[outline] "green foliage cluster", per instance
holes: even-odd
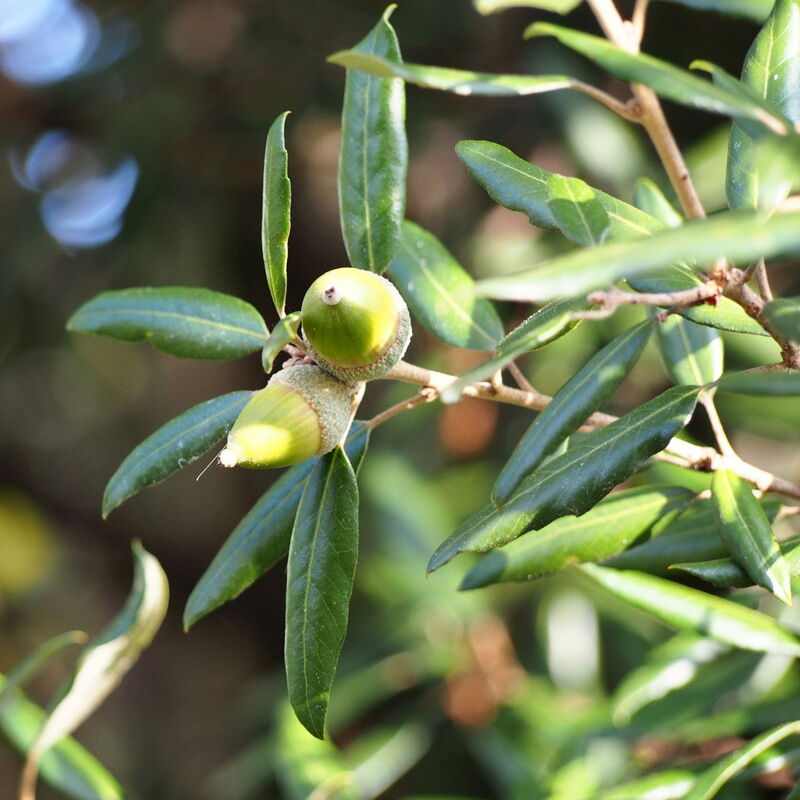
[[[791,193],[800,176],[800,1],[685,2],[763,22],[746,59],[740,80],[705,60],[687,70],[640,52],[648,2],[638,0],[632,20],[624,22],[608,0],[588,0],[607,38],[538,21],[524,35],[550,36],[632,86],[627,103],[571,76],[487,74],[404,62],[388,10],[361,43],[328,59],[346,69],[338,182],[342,234],[352,266],[389,277],[408,303],[414,321],[443,344],[489,353],[478,365],[461,375],[446,375],[403,362],[385,377],[420,385],[420,394],[352,427],[346,440],[330,452],[295,465],[274,482],[229,536],[191,594],[183,614],[187,630],[288,556],[285,657],[289,704],[275,722],[280,755],[274,767],[291,796],[377,796],[383,789],[349,770],[326,737],[330,693],[345,637],[358,553],[359,474],[371,434],[384,421],[433,400],[456,404],[465,395],[539,411],[506,461],[484,506],[460,524],[430,555],[429,574],[464,553],[481,554],[460,580],[462,590],[564,574],[615,615],[656,619],[679,632],[656,647],[592,711],[566,713],[558,723],[562,695],[535,683],[498,701],[508,704],[500,726],[477,746],[504,754],[495,770],[507,796],[600,799],[741,797],[748,779],[796,763],[800,716],[793,660],[800,655],[800,640],[770,597],[791,605],[793,579],[800,575],[800,539],[775,523],[796,516],[800,487],[741,458],[731,447],[716,406],[716,396],[800,397],[800,300],[771,294],[775,263],[800,254],[800,214]],[[528,270],[475,280],[432,233],[404,218],[408,149],[404,127],[406,83],[462,95],[518,96],[570,89],[587,95],[649,133],[671,182],[673,197],[643,176],[629,202],[525,161],[497,142],[460,141],[455,151],[469,174],[497,204],[526,215],[534,226],[564,234],[563,251]],[[267,283],[279,320],[271,331],[251,304],[211,290],[161,287],[105,292],[78,309],[68,323],[69,330],[149,343],[163,352],[184,358],[231,359],[260,351],[267,374],[282,351],[303,349],[301,312],[286,313],[291,194],[284,112],[268,132],[264,164],[262,244]],[[208,452],[230,429],[251,393],[237,390],[196,405],[152,434],[127,457],[107,485],[103,515]],[[726,209],[706,217],[657,98],[730,118]],[[534,389],[515,360],[614,313],[625,305],[648,308],[594,354],[550,398]],[[615,418],[602,411],[653,339],[673,385]],[[666,729],[689,745],[720,736],[745,736],[739,749],[701,765],[680,751],[649,766],[631,745]],[[783,361],[739,372],[725,371],[723,335],[772,337]],[[0,723],[21,747],[28,747],[31,710],[19,694],[12,705],[0,706]],[[485,14],[519,5],[567,13],[579,2],[477,1]],[[715,436],[715,448],[696,444],[684,430],[701,405]],[[509,331],[494,300],[532,304],[539,308]],[[74,787],[52,770],[47,777],[77,797],[117,796]],[[384,747],[402,765],[403,730]],[[440,677],[441,668],[422,656],[422,681]],[[63,747],[58,754],[80,773],[80,758]],[[725,695],[729,706],[707,717],[713,698]],[[586,745],[606,739],[614,758]],[[517,378],[518,388],[501,383],[504,368]],[[553,741],[540,741],[546,718]],[[741,587],[762,587],[764,593],[736,593]],[[409,729],[409,742],[425,737]]]

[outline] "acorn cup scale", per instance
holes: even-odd
[[[343,381],[364,381],[384,375],[403,357],[411,337],[410,317],[407,306],[397,290],[389,281],[378,275],[351,267],[343,267],[326,272],[309,287],[302,304],[303,335],[309,356],[326,371]]]
[[[230,430],[225,448],[220,453],[218,459],[221,466],[232,467],[267,468],[288,466],[304,460],[309,457],[329,452],[344,438],[352,418],[354,401],[360,387],[357,383],[345,383],[333,377],[315,365],[305,364],[287,367],[274,374],[265,388],[257,391],[246,405]]]

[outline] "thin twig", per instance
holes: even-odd
[[[438,390],[426,386],[421,388],[418,394],[387,409],[376,415],[366,422],[367,427],[371,430],[378,426],[389,419],[407,410],[433,401],[438,398],[439,394]]]
[[[691,468],[708,471],[726,468],[753,484],[761,491],[772,491],[800,499],[800,487],[755,466],[741,460],[738,456],[722,454],[712,447],[699,446],[674,437],[664,449],[682,460]],[[494,387],[490,382],[480,382],[466,386],[461,396],[474,397],[542,411],[553,399],[537,391],[529,392],[506,386]],[[383,378],[429,387],[435,391],[437,395],[458,378],[455,376],[423,368],[401,360]],[[586,419],[581,429],[591,430],[607,426],[620,418],[597,411]]]
[[[633,31],[632,35],[638,52],[640,48],[644,34],[646,18],[649,4],[649,0],[636,0],[632,16],[632,25]]]
[[[509,372],[519,387],[521,389],[528,392],[535,392],[536,390],[516,363],[513,361],[506,366]]]
[[[705,216],[705,211],[699,199],[684,160],[670,129],[657,96],[650,88],[642,84],[634,83],[630,86],[636,99],[636,108],[632,108],[637,114],[640,122],[646,130],[673,185],[686,215],[691,218],[701,218]],[[637,41],[634,26],[625,24],[612,0],[587,0],[607,38],[619,47],[629,52],[637,53],[639,45]]]
[[[720,295],[723,289],[717,284],[709,282],[701,284],[690,289],[673,292],[655,293],[646,293],[630,292],[614,289],[593,292],[588,295],[587,302],[600,306],[602,310],[614,311],[619,307],[625,305],[671,306],[688,307],[703,303]],[[581,319],[586,312],[575,312],[573,316]]]
[[[623,118],[631,122],[637,123],[641,123],[641,120],[635,109],[632,109],[630,105],[621,101],[600,89],[584,82],[575,80],[570,84],[571,88],[584,94],[599,102]]]
[[[769,302],[773,300],[773,296],[769,282],[764,258],[762,257],[755,266],[754,272],[760,295],[765,302]]]
[[[712,392],[702,396],[701,402],[705,409],[718,447],[723,456],[734,458],[738,458],[728,438],[714,402]]]

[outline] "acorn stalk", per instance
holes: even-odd
[[[315,365],[304,364],[285,368],[274,374],[266,387],[256,392],[244,408],[229,432],[226,446],[218,456],[219,463],[224,467],[240,466],[254,468],[282,467],[297,463],[309,457],[329,452],[344,438],[351,422],[356,398],[360,398],[360,384],[346,383],[331,376]]]

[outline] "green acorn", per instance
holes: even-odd
[[[240,466],[254,468],[282,467],[297,463],[311,456],[324,454],[333,449],[344,437],[352,416],[354,398],[359,389],[358,384],[341,382],[315,365],[304,364],[287,367],[274,374],[264,389],[257,391],[243,409],[229,433],[226,446],[218,456],[219,463],[226,467]]]
[[[325,370],[343,381],[363,381],[378,377],[389,371],[404,355],[411,337],[411,326],[408,308],[396,288],[387,280],[376,274],[349,267],[328,271],[313,282],[305,295],[302,305],[303,333],[309,356]]]

